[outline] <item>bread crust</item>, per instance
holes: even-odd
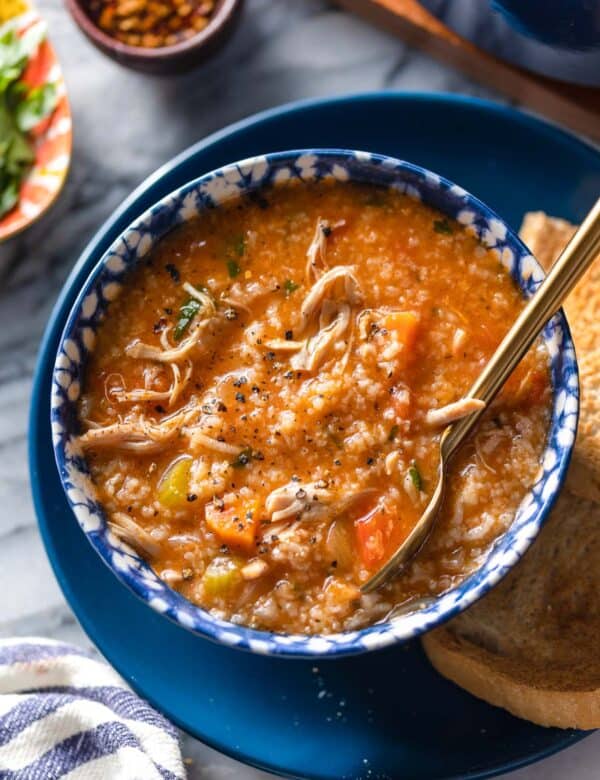
[[[422,641],[427,657],[439,673],[477,697],[507,710],[514,715],[545,727],[572,728],[587,730],[600,728],[600,694],[598,690],[581,691],[548,689],[533,687],[518,681],[497,669],[494,656],[485,650],[468,644],[454,636],[450,630],[441,628],[427,634]]]
[[[475,695],[518,716],[545,726],[588,729],[600,727],[600,506],[563,491],[538,537],[528,552],[506,577],[481,600],[441,628],[425,636],[422,641],[428,657],[440,673]]]
[[[575,494],[596,502],[600,501],[600,271],[600,259],[598,257],[563,305],[572,333],[579,361],[581,394],[579,432],[566,484],[568,489]],[[529,212],[524,218],[520,231],[520,236],[545,269],[549,270],[576,230],[576,226],[562,219],[551,217],[542,212]]]
[[[544,727],[600,729],[600,257],[566,301],[565,308],[578,353],[581,389],[580,422],[576,445],[566,484],[551,515],[530,550],[504,580],[476,604],[443,627],[422,637],[425,653],[438,672],[477,697]],[[526,215],[520,234],[547,271],[577,228],[570,223],[536,212]]]

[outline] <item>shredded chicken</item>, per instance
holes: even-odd
[[[303,483],[293,481],[272,491],[266,499],[265,508],[271,519],[275,523],[288,519],[305,512],[320,508],[321,503],[330,503],[333,497],[332,493],[323,482]]]
[[[375,309],[365,309],[361,311],[357,318],[357,322],[359,335],[362,340],[367,341],[372,334],[373,330],[373,325],[379,320],[383,318],[389,311],[377,308]]]
[[[353,322],[351,320],[350,327],[350,334],[347,343],[346,348],[342,356],[337,365],[338,372],[342,375],[345,373],[353,347],[355,330]]]
[[[332,301],[324,300],[319,321],[319,329],[315,336],[306,340],[300,352],[293,356],[290,362],[293,369],[311,371],[318,369],[326,359],[332,357],[331,352],[332,347],[341,339],[346,332],[350,323],[351,310],[349,305],[345,303],[337,304]]]
[[[122,512],[113,512],[108,525],[111,531],[120,539],[129,545],[140,554],[153,558],[158,556],[160,551],[159,545],[151,535],[128,515]]]
[[[281,351],[298,353],[291,358],[291,365],[294,370],[312,371],[318,369],[331,355],[332,348],[343,337],[351,323],[351,307],[362,299],[359,286],[351,266],[336,266],[321,276],[308,293],[301,306],[301,321],[298,333],[304,333],[311,324],[318,318],[317,331],[314,335],[301,340],[274,339],[264,343],[267,348]],[[339,280],[343,285],[343,298],[339,300],[335,298],[335,287]],[[347,361],[346,354],[344,366]]]
[[[221,297],[220,302],[225,304],[230,307],[234,310],[238,310],[242,311],[249,316],[252,316],[252,311],[247,305],[232,297]]]
[[[333,268],[325,273],[312,287],[302,304],[300,313],[301,317],[300,332],[304,332],[316,316],[322,307],[324,300],[335,297],[332,294],[337,283],[340,279],[344,285],[343,299],[352,305],[358,304],[362,299],[359,285],[351,266],[340,265]]]
[[[306,344],[306,340],[299,341],[282,339],[272,339],[264,342],[264,346],[271,350],[285,352],[296,352],[303,348]]]
[[[462,418],[474,412],[480,411],[485,407],[485,403],[479,399],[467,397],[438,409],[432,409],[427,412],[425,419],[426,423],[433,427],[438,427],[445,426]]]
[[[307,262],[305,270],[306,284],[310,284],[312,277],[316,279],[328,268],[326,260],[327,243],[327,239],[333,230],[344,225],[346,220],[340,220],[332,225],[326,220],[318,217],[313,238],[307,252]]]
[[[224,442],[205,434],[197,427],[193,427],[182,430],[184,434],[190,437],[190,448],[194,451],[208,449],[223,454],[235,456],[239,455],[243,449],[242,447]]]
[[[169,389],[165,391],[157,391],[146,388],[140,388],[129,391],[122,389],[114,389],[110,391],[111,398],[119,402],[167,401],[167,405],[170,407],[174,404],[181,394],[191,378],[193,367],[192,362],[188,360],[186,363],[186,370],[182,376],[180,366],[175,363],[169,364],[173,375],[173,380]]]
[[[375,488],[368,488],[357,493],[337,499],[324,481],[309,483],[302,483],[293,481],[272,491],[265,502],[265,508],[273,523],[300,517],[311,519],[319,517],[326,513],[333,519],[349,509],[356,502],[368,495],[376,492]],[[272,526],[269,531],[273,530]]]
[[[167,329],[161,335],[161,342],[163,348],[141,342],[138,338],[125,347],[126,354],[133,358],[153,360],[158,362],[169,363],[177,362],[186,358],[193,348],[198,344],[207,324],[211,322],[214,318],[208,318],[195,323],[192,331],[189,336],[176,347],[164,348],[167,337]]]
[[[185,291],[188,292],[191,297],[197,300],[201,303],[203,308],[202,313],[204,317],[213,317],[216,313],[216,305],[213,297],[208,292],[198,289],[186,281],[182,286]]]
[[[111,404],[116,398],[118,393],[124,391],[125,385],[125,381],[121,373],[112,372],[106,376],[104,380],[104,395],[107,401]]]
[[[197,411],[192,403],[158,423],[150,423],[142,415],[136,421],[119,422],[96,428],[91,428],[78,437],[78,441],[83,449],[108,447],[145,454],[159,452],[172,442],[180,433],[182,426],[189,422],[193,416],[197,415]]]
[[[310,283],[311,275],[318,277],[320,271],[327,268],[326,261],[327,238],[331,229],[328,221],[318,217],[314,235],[307,251],[307,262],[305,272],[307,283]]]

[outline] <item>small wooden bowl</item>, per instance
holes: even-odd
[[[148,48],[127,45],[115,39],[102,30],[90,16],[86,0],[65,0],[65,4],[77,24],[91,42],[107,56],[126,67],[151,74],[162,75],[183,72],[196,66],[216,51],[229,37],[242,10],[243,0],[218,0],[215,10],[206,27],[191,38],[171,46]]]

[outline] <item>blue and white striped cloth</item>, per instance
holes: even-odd
[[[5,780],[161,780],[183,780],[185,774],[176,730],[167,720],[129,690],[114,671],[87,652],[62,642],[38,638],[0,639],[0,779]]]

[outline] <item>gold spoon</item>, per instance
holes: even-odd
[[[600,252],[600,198],[596,203],[554,265],[545,280],[523,310],[467,394],[467,398],[481,399],[487,407],[497,394],[549,319],[556,313],[565,298]],[[363,593],[372,592],[398,574],[406,564],[423,546],[430,534],[444,499],[445,478],[448,462],[479,420],[483,412],[482,408],[447,426],[440,439],[440,460],[438,470],[438,481],[430,501],[414,528],[383,567],[360,588]]]

